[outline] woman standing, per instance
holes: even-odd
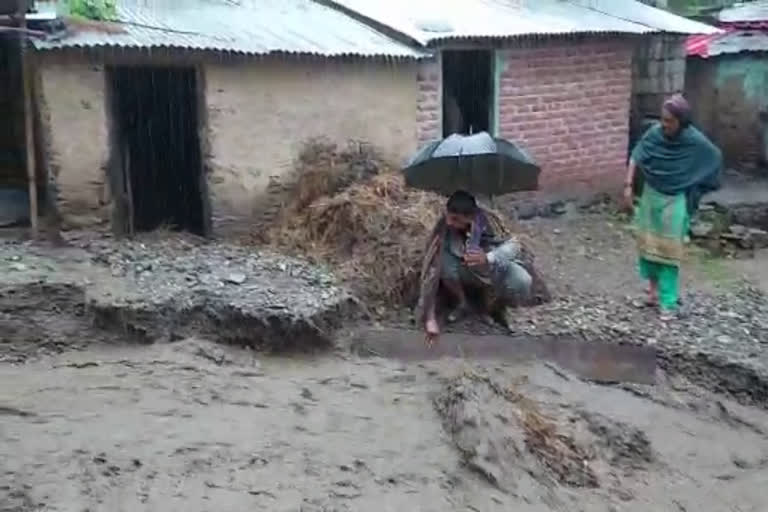
[[[627,208],[632,208],[633,200],[632,185],[638,168],[642,173],[644,185],[635,217],[635,225],[639,256],[639,269],[641,277],[649,282],[648,304],[660,307],[663,319],[670,319],[677,310],[679,299],[679,268],[684,255],[684,243],[688,232],[690,216],[695,212],[702,194],[718,189],[722,157],[720,150],[690,122],[690,106],[682,95],[676,94],[663,104],[661,122],[648,130],[633,150],[624,186],[624,197]]]

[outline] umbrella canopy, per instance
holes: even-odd
[[[540,169],[524,151],[513,143],[504,139],[493,137],[485,131],[469,136],[455,134],[439,141],[432,142],[420,150],[404,169],[406,184],[412,187],[448,195],[458,190],[462,190],[476,195],[495,196],[521,191],[537,190]]]

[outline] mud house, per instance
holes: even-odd
[[[111,222],[115,231],[146,230],[168,222],[196,232],[226,234],[251,225],[290,185],[294,159],[303,140],[323,135],[341,143],[353,137],[373,144],[395,161],[402,162],[422,143],[449,133],[487,130],[522,143],[542,165],[545,190],[608,187],[619,182],[626,159],[634,48],[654,34],[709,33],[712,28],[630,0],[468,0],[407,2],[403,0],[254,0],[235,4],[218,0],[157,1],[119,0],[117,22],[71,24],[65,33],[34,41],[36,132],[41,173],[47,177],[46,197],[68,227]]]
[[[696,121],[722,148],[727,163],[733,166],[752,168],[765,167],[768,158],[768,1],[759,1],[722,10],[717,16],[724,33],[705,36],[692,36],[687,43],[688,60],[687,65],[686,92],[695,107]]]
[[[288,180],[299,145],[308,138],[323,136],[342,143],[351,137],[375,142],[393,158],[402,159],[416,150],[416,77],[423,52],[396,41],[343,14],[309,0],[265,0],[236,4],[211,0],[148,3],[126,0],[118,4],[118,23],[71,23],[66,34],[35,42],[40,139],[52,185],[50,192],[66,225],[83,226],[112,221],[117,231],[151,229],[163,223],[171,223],[198,233],[225,232],[246,226],[268,196]]]

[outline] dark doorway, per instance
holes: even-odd
[[[206,214],[202,179],[203,173],[202,151],[199,138],[198,83],[196,70],[191,68],[114,68],[109,70],[108,77],[112,98],[113,132],[113,162],[120,176],[121,188],[126,201],[127,232],[148,231],[163,226],[178,230],[185,230],[202,235],[206,234]]]
[[[0,227],[26,225],[29,220],[29,193],[26,163],[25,105],[23,90],[23,73],[21,53],[21,35],[12,34],[0,34]]]
[[[460,51],[442,51],[443,98],[443,132],[445,136],[455,133],[469,134],[484,131],[491,131],[493,100],[493,52],[485,50],[464,50]]]

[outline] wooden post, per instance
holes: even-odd
[[[19,0],[19,21],[23,34],[21,41],[21,62],[23,82],[25,129],[26,165],[28,178],[30,218],[32,239],[36,239],[38,235],[38,212],[34,130],[33,119],[32,86],[30,75],[30,65],[27,48],[27,37],[25,32],[27,28],[26,15],[27,5],[25,1]]]

